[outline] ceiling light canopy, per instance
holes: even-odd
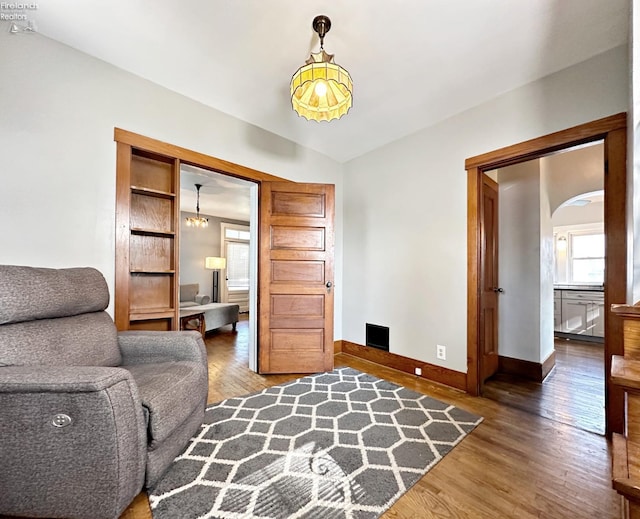
[[[331,20],[326,15],[319,15],[314,18],[312,25],[314,30],[320,36],[320,51],[312,54],[293,76],[290,87],[293,110],[300,116],[310,120],[320,121],[337,119],[348,112],[352,105],[352,81],[349,73],[339,65],[334,62],[334,55],[326,53],[323,46],[324,37],[331,27]]]
[[[208,227],[208,218],[200,217],[199,212],[200,209],[199,204],[199,200],[200,188],[203,186],[200,184],[195,184],[197,192],[196,217],[187,217],[185,220],[186,225],[190,227],[203,228]]]

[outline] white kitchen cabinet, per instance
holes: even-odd
[[[592,321],[593,323],[592,332],[593,336],[604,337],[605,333],[604,329],[605,317],[605,309],[604,300],[598,302],[594,302],[593,309],[593,317]]]
[[[604,293],[596,291],[562,290],[561,301],[561,332],[566,333],[588,336],[604,337]]]
[[[562,331],[562,290],[554,290],[554,331]]]
[[[593,335],[589,324],[589,307],[591,303],[585,298],[582,297],[581,292],[563,291],[562,298],[562,332],[583,335]]]

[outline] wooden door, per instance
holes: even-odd
[[[334,246],[334,185],[306,184],[282,182],[261,182],[260,190],[259,328],[259,373],[313,373],[333,370],[333,304]]]
[[[502,290],[499,286],[498,275],[498,184],[483,173],[481,200],[481,267],[480,278],[481,295],[480,324],[480,384],[497,372],[499,359],[498,350],[498,298]]]

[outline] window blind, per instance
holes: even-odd
[[[227,285],[229,289],[238,288],[249,289],[249,243],[227,241]]]

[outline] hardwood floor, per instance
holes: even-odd
[[[336,366],[348,366],[384,378],[468,410],[484,417],[484,421],[450,453],[393,505],[383,518],[500,519],[504,518],[531,519],[535,518],[556,519],[612,519],[620,517],[619,498],[611,488],[610,461],[610,446],[604,437],[484,398],[479,398],[344,354],[335,357]],[[247,321],[239,322],[237,335],[225,328],[206,337],[210,374],[209,397],[210,402],[259,390],[298,377],[294,375],[260,376],[247,369]],[[145,493],[141,494],[120,519],[150,519],[151,515]]]
[[[557,339],[555,343],[556,355],[556,366],[542,383],[533,382],[512,375],[499,373],[486,382],[483,391],[483,396],[507,405],[560,422],[603,435],[605,431],[604,396],[604,349],[602,344]]]

